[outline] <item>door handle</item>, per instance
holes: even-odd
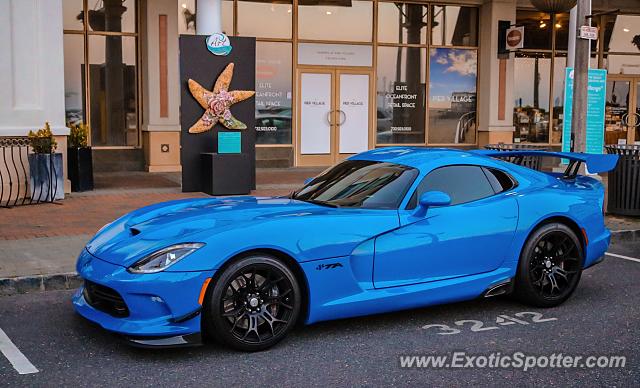
[[[346,113],[342,110],[338,110],[338,111],[340,115],[341,121],[339,121],[338,125],[343,125],[346,121],[347,117]]]
[[[330,126],[332,125],[331,118],[331,116],[333,112],[333,110],[330,110],[328,113],[327,111],[326,120]]]

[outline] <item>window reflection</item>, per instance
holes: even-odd
[[[478,16],[478,8],[472,7],[446,6],[433,6],[432,35],[431,41],[433,45],[469,46],[477,46]]]
[[[281,0],[275,1],[252,1],[242,0],[238,2],[238,35],[243,36],[253,36],[261,38],[291,38],[292,30],[292,1]]]
[[[291,107],[292,69],[292,47],[291,43],[257,42],[256,49],[256,144],[291,144],[291,135],[292,111]]]
[[[422,48],[410,47],[378,47],[378,54],[376,98],[377,102],[377,142],[381,144],[408,143],[424,143],[425,93],[425,62],[426,50]]]
[[[548,53],[525,53],[516,54],[514,72],[514,92],[515,102],[513,119],[515,128],[514,142],[548,142],[549,136],[549,101],[551,60]]]
[[[432,48],[430,52],[429,112],[429,129],[428,142],[435,144],[454,144],[475,143],[476,127],[476,90],[477,68],[477,51],[469,49]]]
[[[567,59],[565,54],[558,54],[555,58],[553,68],[553,101],[552,99],[553,107],[553,111],[551,131],[551,144],[558,144],[562,142],[562,136],[564,113],[564,94],[566,71],[565,72]]]
[[[196,34],[196,0],[177,0],[178,12],[178,28],[179,34],[187,34],[192,35]],[[234,17],[233,4],[233,0],[223,0],[221,5],[222,17],[222,29],[224,33],[230,36],[233,35],[233,23]]]
[[[136,32],[136,19],[135,14],[136,0],[98,0],[89,4],[88,17],[88,26],[90,30],[95,31],[122,32]],[[84,15],[81,11],[79,15],[80,20],[84,19]]]
[[[77,34],[64,34],[63,43],[64,41],[64,72],[65,94],[65,112],[67,124],[78,124],[86,120],[84,110],[85,103],[84,84],[83,80],[84,76],[84,42],[83,35]]]
[[[551,49],[552,35],[554,27],[552,24],[551,16],[550,14],[537,11],[518,11],[516,14],[516,24],[519,26],[524,26],[524,49]]]
[[[630,81],[623,81],[609,80],[607,83],[607,89],[605,109],[605,144],[618,144],[620,140],[626,143],[629,120]]]
[[[389,43],[426,44],[427,22],[428,6],[424,5],[401,3],[379,3],[378,8],[378,42]]]
[[[298,13],[298,35],[300,39],[342,41],[353,41],[372,42],[373,7],[371,1],[332,0],[330,5],[319,5],[317,1],[303,0],[299,2]]]
[[[88,42],[89,50],[90,74],[89,80],[92,139],[92,145],[106,145],[113,146],[136,145],[138,140],[137,122],[136,77],[136,46],[134,37],[112,36],[97,36],[91,35]]]

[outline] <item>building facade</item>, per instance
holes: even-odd
[[[475,148],[490,143],[526,143],[560,147],[563,119],[564,74],[567,61],[569,14],[537,11],[528,0],[392,1],[381,0],[275,1],[216,0],[221,3],[221,25],[227,36],[256,36],[256,121],[258,166],[274,167],[330,165],[354,153],[372,148],[399,144]],[[64,149],[65,124],[84,121],[90,124],[95,170],[143,169],[151,172],[180,170],[178,35],[195,34],[198,7],[215,0],[10,0],[0,3],[0,46],[7,55],[0,57],[0,136],[22,136],[49,120]],[[640,4],[635,0],[593,0],[593,13],[619,8],[619,13],[596,16],[592,21],[599,29],[599,39],[592,42],[592,67],[608,70],[605,143],[640,143]],[[524,47],[504,59],[498,59],[498,23],[502,19],[525,27]]]

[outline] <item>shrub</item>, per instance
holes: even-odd
[[[87,138],[88,138],[89,126],[85,123],[78,124],[73,124],[69,126],[70,132],[68,139],[68,148],[80,148],[87,147],[88,143]]]
[[[28,135],[30,145],[32,148],[34,153],[42,154],[55,152],[57,145],[57,143],[50,128],[49,122],[46,122],[44,128],[40,129],[36,132],[30,131]]]

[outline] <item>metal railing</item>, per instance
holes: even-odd
[[[47,173],[47,181],[46,190],[41,184],[38,191],[33,186],[29,192],[29,142],[27,137],[5,137],[0,139],[0,207],[8,208],[13,206],[37,203],[42,202],[53,202],[58,189],[58,179],[56,170],[54,167],[53,154],[49,154],[49,166]]]
[[[520,165],[536,170],[540,171],[542,168],[542,158],[538,156],[519,156],[515,157],[504,158],[503,160],[519,165]],[[508,144],[501,143],[497,144],[490,144],[485,146],[485,148],[491,150],[506,151],[529,150],[542,151],[546,151],[547,149],[543,147],[533,145],[525,144]]]

